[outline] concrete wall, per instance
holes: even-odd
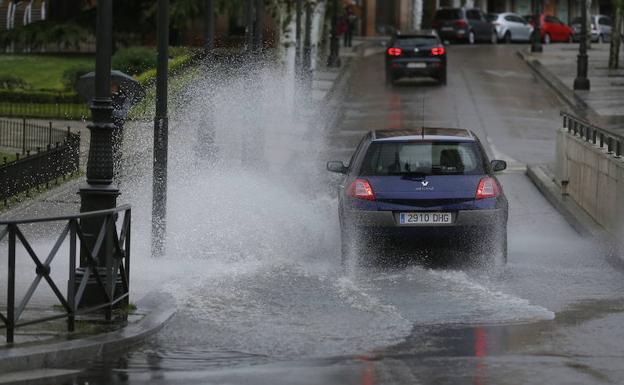
[[[607,153],[606,146],[602,148],[570,133],[565,129],[560,129],[557,136],[557,150],[556,181],[562,188],[562,192],[566,194],[584,209],[589,215],[618,239],[624,239],[624,160]]]

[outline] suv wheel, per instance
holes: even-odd
[[[543,40],[544,44],[551,44],[551,38],[550,34],[546,33],[544,36]]]
[[[447,72],[445,68],[444,70],[439,73],[437,79],[440,85],[446,85],[447,83]]]
[[[391,72],[392,71],[387,70],[386,72],[385,79],[385,85],[388,86],[392,86],[394,82],[394,77]]]

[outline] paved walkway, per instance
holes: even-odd
[[[621,68],[614,70],[608,70],[609,44],[594,44],[588,52],[589,60],[589,69],[588,74],[591,86],[590,91],[572,91],[573,83],[577,73],[576,60],[578,53],[578,44],[555,44],[544,46],[544,53],[532,54],[526,49],[521,49],[519,53],[542,77],[551,86],[562,96],[575,112],[584,115],[597,123],[611,128],[624,130],[624,55],[621,54],[620,62]]]

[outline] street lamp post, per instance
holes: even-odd
[[[295,72],[298,82],[301,77],[301,51],[302,47],[301,36],[301,27],[302,13],[303,11],[302,6],[303,0],[296,0],[296,17],[295,21],[296,25],[296,30],[295,61]]]
[[[263,21],[264,11],[264,0],[255,0],[254,40],[254,52],[258,53],[262,51],[263,47],[263,31],[264,25]]]
[[[575,90],[590,90],[590,82],[587,76],[588,74],[588,66],[587,43],[588,32],[587,25],[587,11],[586,0],[582,0],[581,12],[581,33],[579,47],[579,53],[577,57],[577,76],[574,81],[573,88]]]
[[[338,25],[338,0],[333,0],[332,4],[333,10],[332,21],[331,25],[330,50],[330,54],[328,58],[327,65],[329,67],[340,67],[341,63],[339,55],[339,48]]]
[[[305,29],[303,53],[303,67],[302,69],[304,82],[306,87],[310,87],[311,85],[312,70],[311,37],[312,22],[313,12],[313,5],[309,0],[306,5],[305,12]]]
[[[116,127],[113,121],[113,106],[111,96],[112,21],[112,0],[100,0],[97,7],[95,93],[91,103],[92,123],[88,125],[91,138],[90,143],[86,177],[86,185],[81,186],[79,190],[81,201],[80,212],[88,212],[115,208],[119,191],[113,183],[114,170],[113,149],[113,137]],[[82,218],[81,224],[88,245],[91,249],[97,241],[97,237],[104,220],[102,217]],[[94,279],[88,278],[88,282],[80,305],[88,307],[106,302]],[[113,256],[113,241],[110,237],[105,239],[97,257],[98,263],[96,267],[99,271],[100,276],[105,276],[107,263]],[[89,266],[89,260],[85,250],[81,250],[80,266],[77,270],[76,282],[81,282]]]
[[[531,41],[531,52],[535,53],[539,53],[543,52],[543,49],[541,41],[541,0],[533,0],[533,7],[534,29]]]
[[[168,136],[168,94],[168,56],[169,34],[169,0],[158,0],[158,24],[157,28],[158,40],[157,70],[156,83],[156,110],[154,124],[153,169],[153,191],[152,214],[152,255],[161,256],[164,252],[166,228],[167,184]]]
[[[252,52],[254,41],[254,0],[246,0],[246,49],[248,52]]]
[[[214,47],[215,34],[214,17],[214,0],[205,0],[205,19],[204,24],[205,32],[205,48],[206,52],[210,52]]]

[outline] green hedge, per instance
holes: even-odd
[[[0,101],[8,103],[22,103],[45,104],[72,104],[85,103],[75,92],[58,92],[40,91],[4,90],[0,90]]]
[[[174,74],[190,65],[196,57],[196,53],[188,53],[174,58],[169,61],[169,73],[170,75]],[[156,70],[157,69],[153,68],[146,71],[135,77],[136,79],[142,86],[147,87],[151,85],[155,81],[156,77]]]

